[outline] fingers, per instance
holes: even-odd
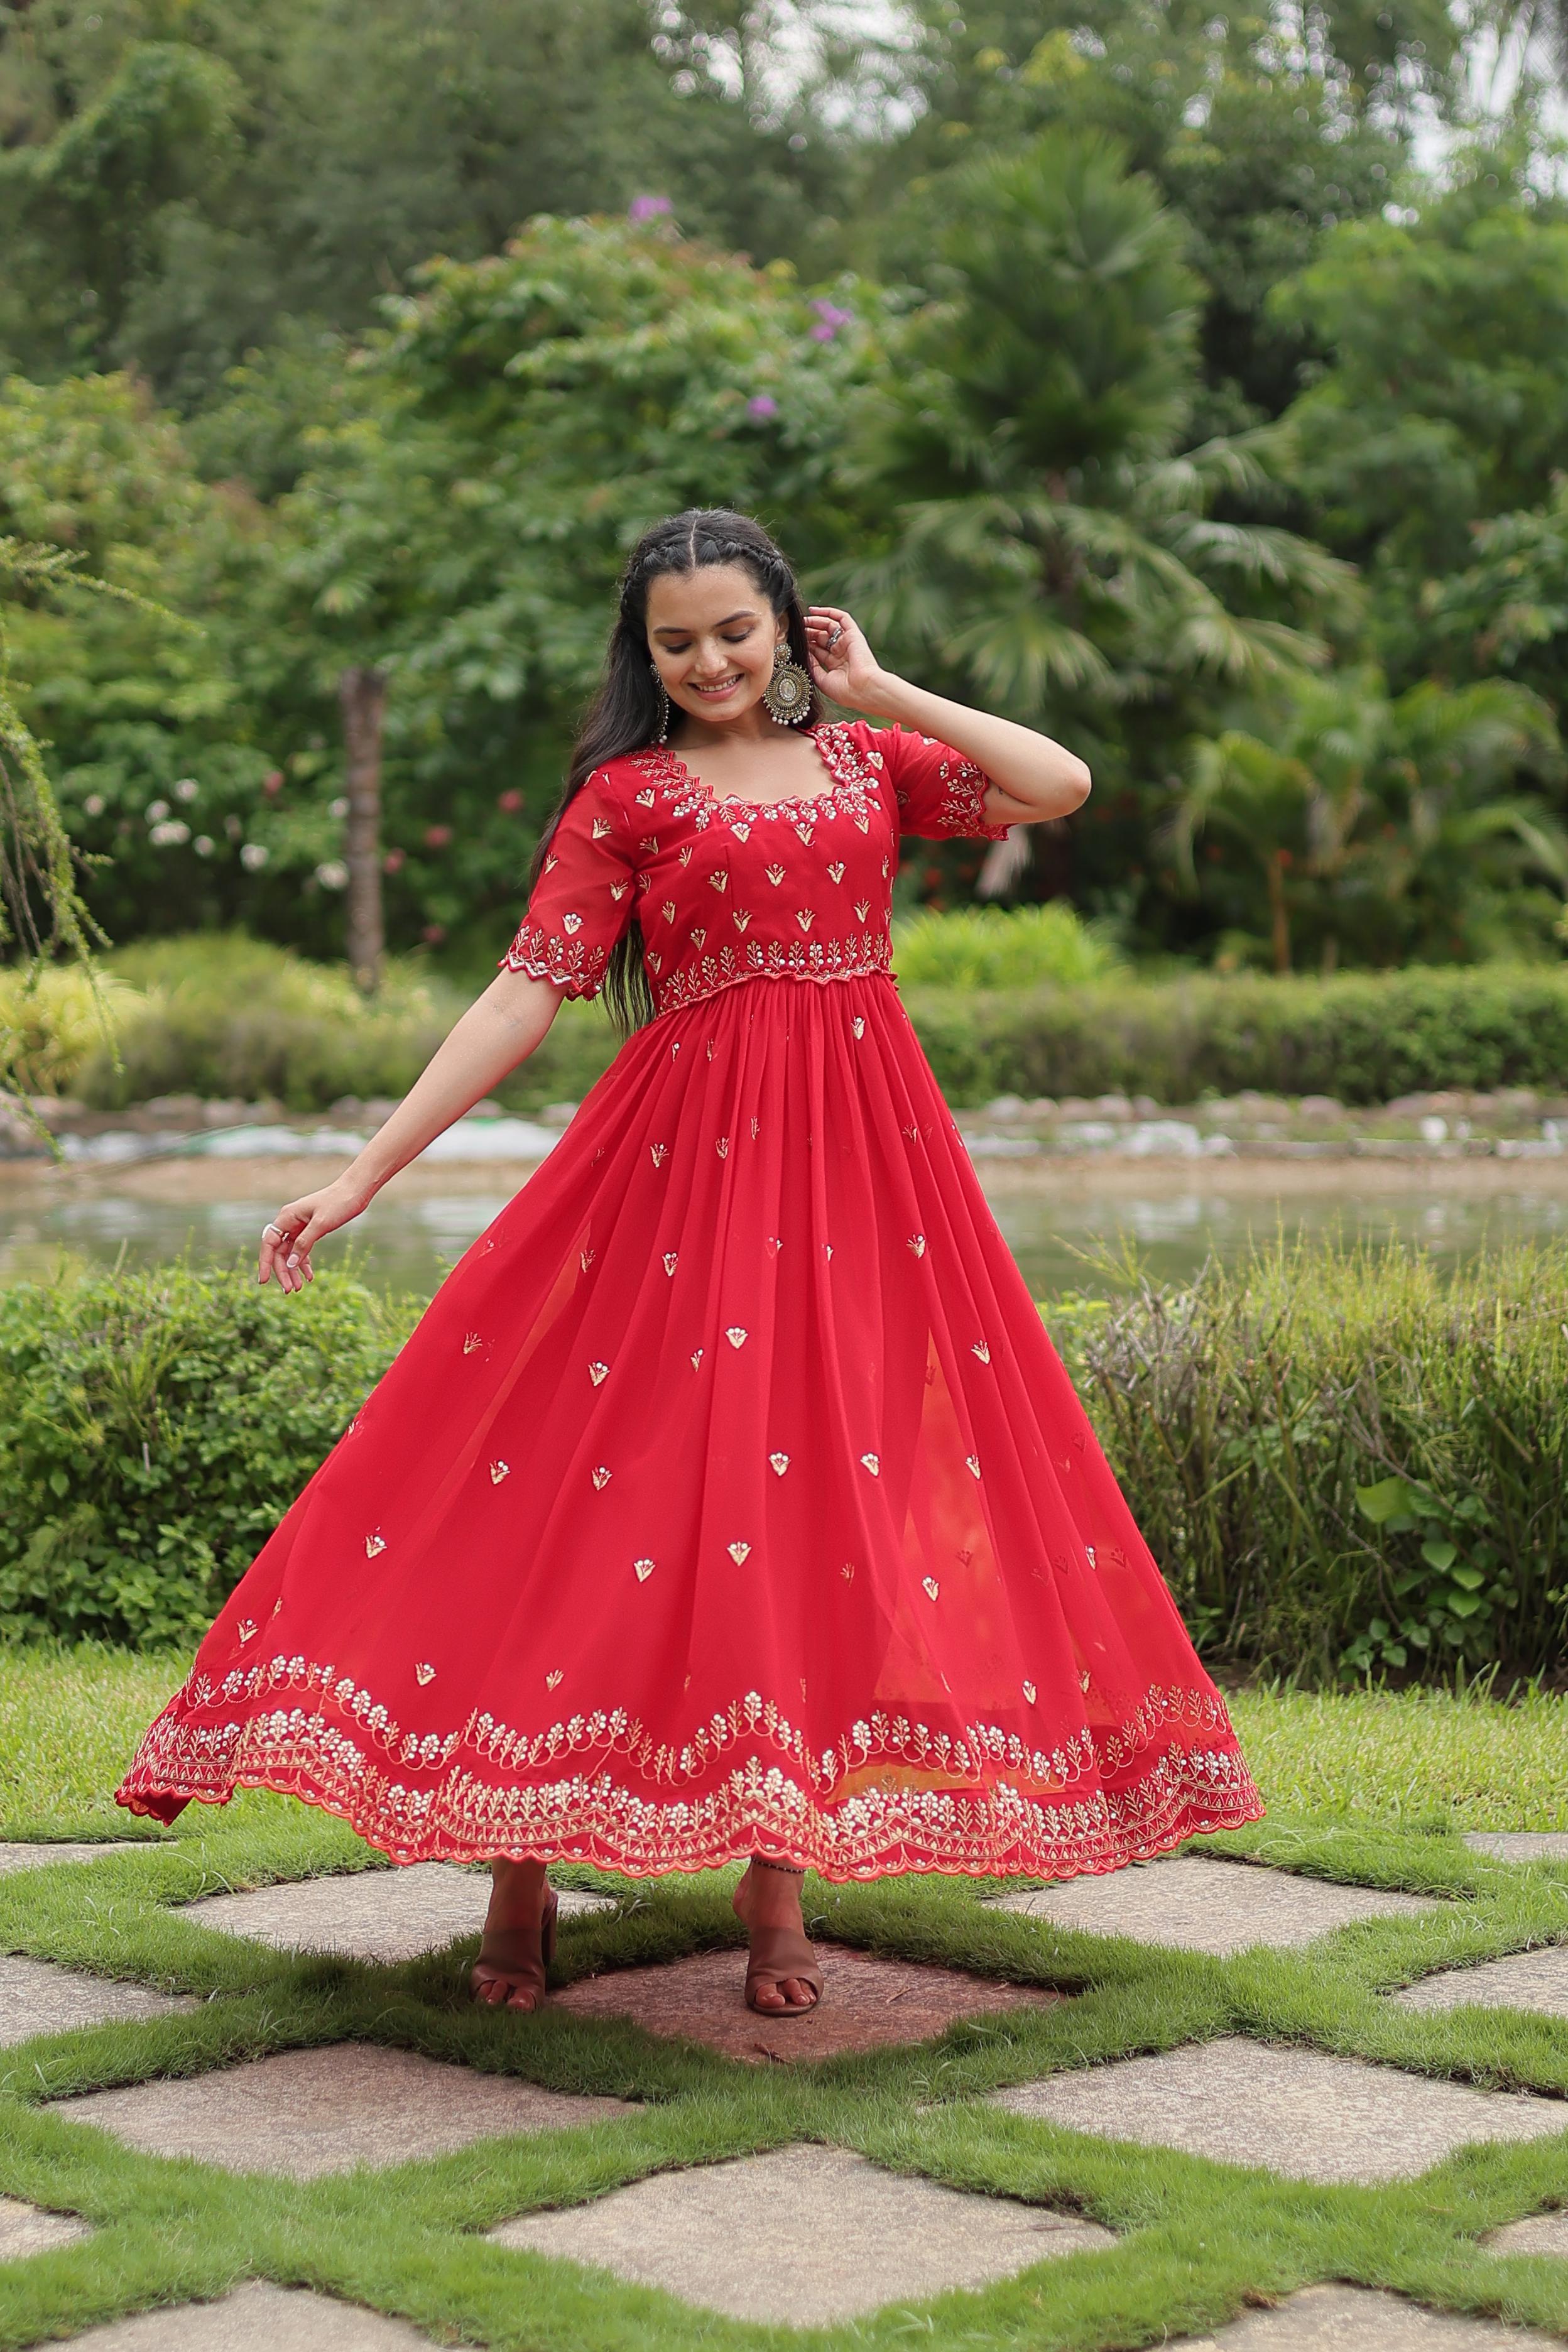
[[[312,1219],[309,1200],[286,1204],[264,1229],[258,1256],[258,1280],[260,1284],[275,1278],[286,1294],[300,1287],[300,1239]],[[303,1270],[305,1278],[310,1278],[308,1265]]]

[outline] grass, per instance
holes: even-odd
[[[1494,2225],[1568,2200],[1568,2022],[1514,2011],[1405,2011],[1378,1995],[1428,1970],[1557,1939],[1568,1926],[1568,1870],[1494,1864],[1458,1843],[1458,1825],[1550,1828],[1563,1822],[1568,1702],[1535,1694],[1509,1707],[1482,1692],[1321,1695],[1261,1688],[1237,1696],[1237,1717],[1272,1810],[1267,1822],[1217,1843],[1234,1856],[1438,1897],[1432,1912],[1367,1922],[1300,1950],[1213,1958],[1058,1930],[982,1905],[985,1885],[930,1878],[811,1893],[817,1926],[846,1943],[1062,1988],[1073,2000],[956,2026],[938,2042],[802,2066],[754,2069],[602,2019],[479,2014],[461,1996],[469,1944],[391,1969],[277,1953],[195,1926],[181,1908],[203,1892],[378,1863],[338,1824],[279,1800],[247,1798],[220,1814],[192,1808],[157,1853],[28,1871],[0,1880],[0,1947],[201,1996],[201,2007],[163,2019],[58,2034],[0,2052],[0,2192],[87,2217],[95,2231],[74,2248],[0,2266],[0,2347],[24,2346],[141,2309],[216,2294],[255,2274],[405,2316],[434,2340],[555,2352],[762,2352],[926,2345],[1118,2352],[1218,2327],[1242,2309],[1322,2279],[1379,2284],[1439,2307],[1568,2334],[1568,2273],[1560,2263],[1488,2255],[1477,2239]],[[994,2286],[803,2333],[732,2323],[572,2265],[492,2247],[479,2234],[503,2217],[590,2198],[653,2172],[805,2140],[826,2141],[957,2188],[1074,2209],[1118,2232],[1115,2250],[1048,2262]],[[1297,2042],[1480,2085],[1527,2087],[1563,2101],[1564,2138],[1464,2151],[1412,2184],[1332,2189],[1063,2131],[987,2106],[984,2093],[1052,2073],[1226,2032]],[[485,2143],[437,2160],[301,2184],[141,2156],[51,2108],[64,2095],[344,2039],[370,2041],[578,2092],[612,2092],[640,2103],[633,2120]],[[134,1733],[179,1673],[179,1661],[95,1650],[0,1652],[0,1773],[7,1835],[124,1834],[105,1793]],[[563,1923],[560,1978],[736,1941],[725,1873],[639,1886],[575,1869],[563,1875],[628,1899],[617,1912]]]

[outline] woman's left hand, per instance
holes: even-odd
[[[846,610],[814,604],[806,610],[805,627],[815,683],[821,690],[847,708],[876,716],[878,688],[884,677],[859,626]]]

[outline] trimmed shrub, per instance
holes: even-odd
[[[91,1637],[149,1645],[185,1644],[199,1635],[389,1362],[413,1320],[413,1311],[341,1276],[322,1276],[288,1303],[244,1272],[197,1272],[183,1265],[0,1291],[0,1635]]]
[[[993,907],[964,907],[942,914],[923,910],[895,925],[894,965],[904,985],[921,988],[1013,990],[1047,985],[1070,988],[1107,981],[1118,972],[1121,960],[1099,929],[1085,925],[1065,899],[1008,911]]]
[[[1083,1299],[1045,1310],[1142,1528],[1206,1657],[1315,1679],[1381,1672],[1436,1681],[1497,1664],[1509,1675],[1560,1674],[1568,1618],[1568,1249],[1518,1247],[1444,1278],[1424,1255],[1394,1247],[1350,1251],[1303,1244],[1229,1269],[1212,1264],[1188,1291],[1143,1290],[1123,1302]]]
[[[1026,995],[908,990],[908,1008],[942,1085],[956,1102],[977,1102],[1002,1092],[1034,1097],[1141,1091],[1166,1103],[1195,1102],[1205,1092],[1327,1093],[1351,1104],[1384,1103],[1411,1091],[1452,1087],[1489,1090],[1508,1085],[1568,1090],[1568,967],[1485,965],[1348,975],[1327,980],[1245,976],[1035,992]]]

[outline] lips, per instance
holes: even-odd
[[[719,698],[733,690],[742,683],[742,677],[738,675],[716,685],[697,685],[693,690],[705,698]]]

